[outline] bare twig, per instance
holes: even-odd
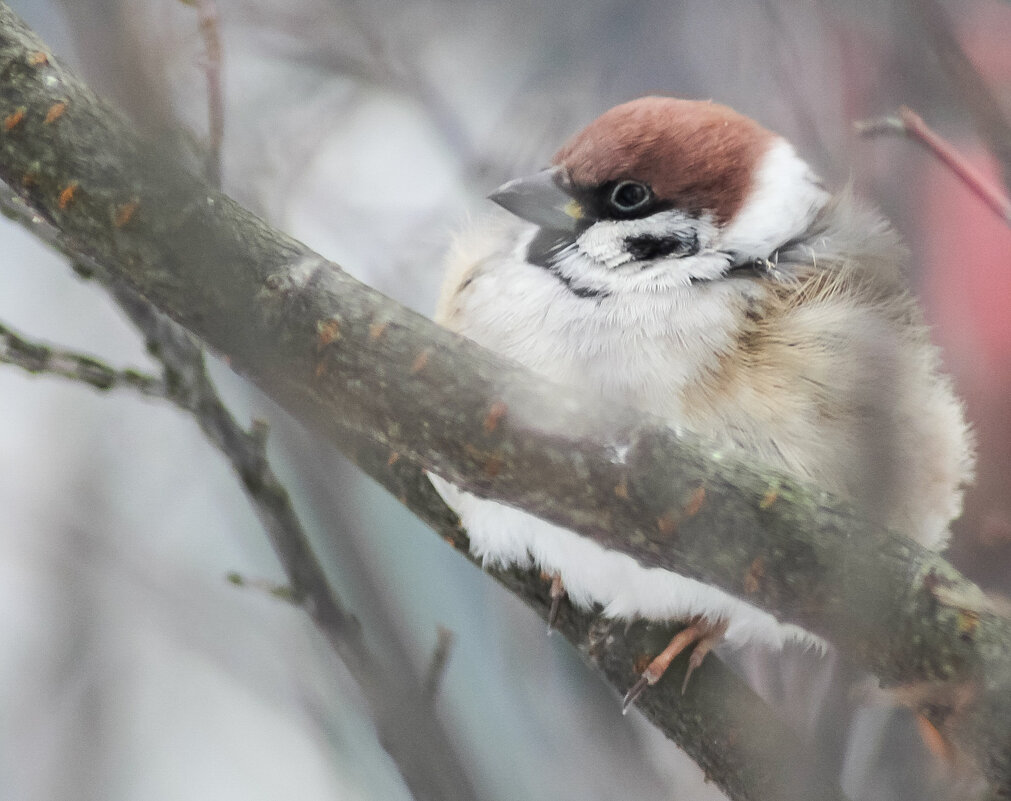
[[[248,432],[241,427],[221,401],[207,373],[203,353],[189,334],[138,294],[112,279],[85,255],[78,253],[44,222],[5,191],[0,191],[0,207],[5,215],[18,222],[103,281],[121,307],[146,337],[149,352],[164,365],[164,377],[147,386],[145,381],[120,380],[118,384],[165,398],[192,414],[211,443],[230,461],[288,577],[289,586],[264,588],[259,582],[247,582],[235,573],[228,579],[238,585],[252,584],[305,609],[358,684],[371,708],[382,742],[417,799],[469,801],[477,798],[450,740],[435,715],[426,683],[404,659],[391,672],[370,653],[357,620],[343,609],[315,555],[283,485],[270,468],[265,451],[267,428],[261,421],[255,421]],[[15,336],[10,347],[13,362],[32,371],[47,360],[46,348]],[[108,375],[92,358],[80,355],[78,370],[86,382],[101,389],[111,388]],[[12,341],[0,334],[0,342]],[[161,392],[146,391],[160,386]]]
[[[291,504],[286,490],[272,470],[266,457],[264,430],[256,424],[247,432],[234,418],[221,400],[206,371],[203,352],[190,335],[135,293],[123,286],[113,286],[115,299],[147,339],[148,349],[164,366],[169,389],[168,398],[182,409],[193,414],[206,436],[230,461],[289,575],[295,600],[309,608],[329,638],[334,641],[345,640],[356,648],[360,646],[359,624],[351,615],[343,610],[311,548],[308,538]]]
[[[376,660],[366,645],[358,621],[342,607],[291,504],[288,493],[270,467],[265,450],[267,430],[265,423],[255,420],[249,432],[245,431],[222,403],[206,371],[203,353],[187,332],[130,289],[114,287],[115,298],[148,338],[149,346],[165,366],[167,376],[172,374],[170,399],[193,414],[207,437],[230,461],[264,527],[290,582],[291,600],[303,606],[359,684],[371,708],[382,741],[417,799],[471,799],[477,797],[446,734],[436,719],[424,683],[412,674],[412,667],[403,663],[390,672]]]
[[[955,35],[956,27],[937,0],[908,0],[914,12],[921,21],[941,63],[954,85],[958,96],[973,115],[979,134],[1001,165],[1005,184],[1011,187],[1011,122],[980,72],[961,46]]]
[[[219,16],[215,0],[182,0],[185,4],[194,6],[197,11],[199,28],[204,42],[205,51],[201,60],[207,83],[208,129],[207,153],[205,163],[205,173],[208,183],[217,188],[221,187],[221,150],[224,133],[224,110],[222,80],[222,65],[223,55],[219,27]]]
[[[221,150],[224,134],[224,108],[222,84],[222,49],[219,31],[219,17],[214,0],[195,0],[197,6],[200,29],[205,43],[204,67],[207,84],[208,98],[208,151],[206,171],[209,183],[217,188],[221,186]]]
[[[291,586],[287,584],[279,584],[265,579],[255,578],[248,578],[237,572],[229,572],[226,577],[229,582],[237,587],[248,588],[261,591],[274,598],[299,606],[301,603]]]
[[[166,397],[166,388],[162,379],[135,369],[116,369],[91,356],[30,340],[6,325],[0,324],[0,362],[17,366],[30,373],[52,375],[78,381],[100,390],[109,390],[126,387],[152,397]]]
[[[989,208],[1007,224],[1011,226],[1011,199],[989,181],[952,145],[931,129],[918,114],[903,105],[896,115],[873,120],[857,122],[854,127],[861,136],[872,136],[890,134],[904,135],[924,146],[943,164],[949,169]]]

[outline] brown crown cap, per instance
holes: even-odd
[[[592,187],[609,181],[633,179],[648,183],[658,199],[695,214],[710,212],[718,224],[724,224],[735,215],[752,187],[755,166],[777,136],[746,116],[718,103],[653,96],[636,99],[610,109],[569,140],[555,155],[553,162],[566,168],[574,185]]]

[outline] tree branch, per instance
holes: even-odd
[[[590,406],[577,392],[551,384],[402,308],[151,153],[122,119],[59,64],[7,8],[0,4],[0,119],[18,118],[0,134],[0,176],[74,245],[229,358],[230,363],[307,424],[358,456],[372,474],[382,474],[381,464],[404,465],[418,513],[447,526],[417,466],[422,464],[474,492],[499,499],[567,526],[639,560],[707,581],[832,640],[851,658],[891,682],[933,681],[966,686],[973,701],[956,710],[932,703],[930,716],[976,757],[993,783],[1009,786],[1011,755],[1005,724],[1011,717],[1011,624],[986,610],[975,588],[937,555],[889,532],[877,530],[847,506],[816,490],[754,466],[670,430],[663,422],[615,405]],[[610,676],[611,660],[628,656],[611,627],[566,616],[567,632],[581,638],[605,630],[606,648],[591,649]],[[664,716],[668,732],[706,725],[672,713],[673,677],[665,692],[646,693],[646,713]],[[721,765],[729,759],[703,744],[687,744]],[[626,687],[634,673],[624,661],[616,681]],[[55,103],[65,104],[57,121],[46,121]],[[736,780],[725,774],[716,778],[730,792]],[[690,696],[706,698],[700,676]]]
[[[735,801],[770,801],[814,798],[844,801],[830,767],[768,709],[759,697],[732,672],[711,656],[693,682],[691,694],[682,697],[678,689],[687,664],[683,657],[672,666],[667,681],[651,689],[644,710],[654,723],[689,754]],[[354,622],[338,608],[302,532],[290,509],[275,510],[278,493],[267,493],[266,504],[252,487],[270,485],[274,480],[269,476],[243,484],[265,525],[292,585],[286,588],[268,587],[268,591],[321,612],[313,618],[341,656],[350,648],[357,653],[350,666],[354,675],[358,665],[373,665]],[[173,397],[182,408],[193,412],[214,445],[225,450],[240,476],[246,472],[245,433],[235,422],[226,420],[227,432],[218,431],[222,421],[215,399],[198,401],[206,390],[189,386],[205,380],[201,355],[184,331],[129,291],[110,287],[173,375]],[[428,481],[422,469],[365,436],[348,430],[342,447],[350,458],[472,562],[466,533]],[[661,649],[673,634],[673,629],[639,624],[630,629],[563,606],[555,627],[618,688],[623,689],[632,678],[629,667],[647,653]],[[70,258],[78,271],[101,275],[101,268],[86,255],[72,251],[61,233],[21,206],[19,201],[0,192],[0,206],[9,217]],[[545,582],[537,571],[511,570],[491,573],[546,620],[550,603]],[[421,691],[432,704],[448,644],[441,636]],[[398,765],[401,761],[397,741],[385,745]],[[409,693],[414,689],[408,673],[399,676]],[[395,698],[400,693],[386,689],[380,697]],[[432,765],[439,774],[445,773],[438,758]],[[364,690],[382,682],[377,674]],[[245,586],[243,578],[231,575],[232,582]],[[417,792],[417,781],[407,782]],[[229,452],[237,441],[237,453]]]
[[[862,136],[876,136],[886,134],[902,134],[923,146],[958,178],[972,192],[1006,224],[1011,226],[1011,200],[1000,189],[993,185],[952,145],[931,129],[919,115],[907,107],[901,106],[897,115],[855,123],[856,131]]]
[[[357,620],[340,604],[300,522],[286,490],[269,465],[265,453],[267,426],[256,422],[250,431],[244,430],[219,397],[205,367],[204,354],[184,329],[157,311],[150,303],[124,286],[109,282],[108,289],[147,340],[148,349],[164,367],[164,378],[156,378],[132,370],[116,371],[91,356],[60,350],[29,341],[0,325],[0,362],[12,363],[31,373],[44,373],[81,381],[97,389],[127,388],[168,400],[192,415],[209,441],[229,460],[289,580],[284,598],[304,608],[353,677],[368,704],[381,741],[416,799],[469,801],[478,797],[466,774],[455,747],[439,721],[435,709],[436,696],[431,676],[420,677],[406,658],[390,671],[369,650]],[[41,231],[43,223],[23,217],[0,200],[7,214],[49,243],[54,232]]]
[[[32,374],[47,374],[74,380],[103,391],[124,387],[128,387],[148,396],[165,397],[166,389],[161,379],[137,370],[130,369],[118,370],[91,356],[30,340],[6,325],[0,324],[0,362],[17,366]]]
[[[1000,162],[1006,187],[1011,185],[1011,124],[998,101],[977,68],[958,42],[954,32],[956,28],[937,0],[908,0],[912,9],[921,22],[943,67],[949,76],[959,97],[963,100],[974,120],[978,131],[991,152]]]
[[[115,290],[116,300],[157,349],[157,356],[165,366],[170,397],[179,407],[192,413],[206,436],[230,461],[289,579],[293,601],[303,607],[347,668],[366,699],[380,739],[416,799],[469,801],[478,798],[455,748],[435,713],[435,696],[425,692],[426,684],[410,664],[383,665],[370,651],[357,620],[344,609],[333,590],[290,501],[289,494],[268,464],[265,451],[267,428],[256,422],[250,432],[243,429],[222,402],[206,371],[203,352],[183,329],[160,313],[152,305],[123,286]]]

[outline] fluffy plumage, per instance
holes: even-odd
[[[887,224],[844,193],[832,198],[787,142],[721,105],[648,97],[611,110],[565,145],[555,159],[558,186],[575,201],[572,231],[546,232],[553,242],[546,257],[537,243],[547,235],[538,225],[501,213],[483,220],[460,237],[450,258],[436,319],[444,325],[553,379],[582,388],[587,394],[637,407],[856,502],[869,514],[932,548],[944,545],[949,521],[960,512],[961,489],[972,473],[971,440],[962,411],[900,272],[905,250]],[[816,644],[818,639],[712,587],[661,569],[643,568],[630,558],[520,511],[470,495],[433,476],[437,489],[462,518],[476,554],[492,564],[531,563],[562,578],[570,600],[581,608],[600,604],[606,616],[631,619],[727,621],[726,641],[737,646],[754,640],[775,648],[792,639]],[[607,207],[608,193],[624,179],[639,182],[650,191],[650,202],[635,215]],[[642,241],[689,243],[679,250],[658,247],[658,258],[640,258]]]

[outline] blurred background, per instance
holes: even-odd
[[[893,220],[911,246],[911,276],[978,435],[980,463],[949,553],[956,564],[998,598],[1011,591],[1011,232],[916,145],[897,138],[860,139],[852,123],[910,105],[998,182],[1002,171],[973,124],[967,96],[938,57],[916,0],[744,0],[732,3],[600,0],[370,0],[217,0],[225,113],[223,190],[383,292],[427,315],[432,313],[440,279],[440,260],[454,230],[486,209],[485,195],[505,179],[543,165],[564,138],[613,104],[651,92],[726,102],[788,137],[832,186],[851,182]],[[344,670],[303,613],[261,591],[231,586],[225,574],[283,582],[283,573],[231,470],[188,417],[165,403],[0,367],[0,761],[0,799],[349,799],[409,799]],[[378,652],[397,642],[423,667],[432,656],[440,625],[456,634],[439,706],[478,787],[492,799],[718,799],[697,768],[635,713],[623,719],[617,699],[541,621],[450,549],[329,447],[308,434],[220,363],[211,365],[222,393],[241,419],[264,418],[272,427],[269,451],[342,598]],[[194,8],[177,0],[14,0],[9,4],[87,81],[195,170],[202,164],[208,133],[202,41]],[[788,653],[781,659],[746,658],[741,666],[782,713],[825,743],[852,799],[948,798],[955,792],[906,713],[866,703],[853,712],[848,681],[834,680],[833,660]],[[0,321],[36,338],[95,355],[112,364],[154,370],[139,335],[100,286],[77,278],[60,257],[5,220],[0,226]],[[1011,3],[969,0],[947,5],[948,27],[1006,108],[1011,106]]]

